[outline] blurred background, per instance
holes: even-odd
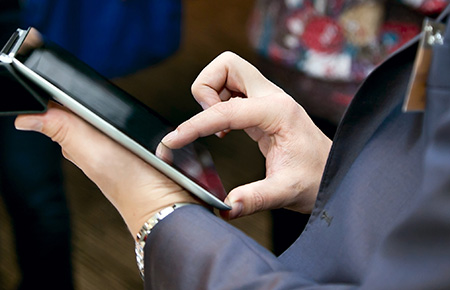
[[[174,124],[179,124],[201,110],[190,94],[190,86],[201,70],[218,55],[227,50],[235,52],[254,64],[270,79],[291,94],[312,116],[315,122],[332,138],[338,123],[359,84],[373,66],[418,32],[424,11],[432,15],[441,9],[446,2],[441,0],[407,1],[363,1],[241,0],[184,0],[180,11],[175,7],[171,13],[166,6],[177,5],[177,0],[164,1],[124,0],[91,1],[96,8],[77,18],[76,13],[58,13],[58,9],[75,12],[84,7],[79,5],[90,1],[27,0],[26,24],[41,26],[45,32],[108,77],[119,86],[158,112]],[[94,185],[72,163],[62,160],[62,184],[68,210],[63,219],[70,219],[70,260],[73,284],[53,289],[142,289],[142,283],[135,263],[134,242],[120,216]],[[211,151],[218,171],[227,190],[264,177],[264,160],[255,143],[242,132],[233,131],[223,139],[208,137],[202,140]],[[245,217],[231,222],[268,249],[278,255],[299,235],[309,216],[280,210]],[[26,246],[28,235],[33,239],[41,234],[39,229],[32,233],[30,222],[34,217],[25,218],[25,226],[18,226],[17,221],[27,210],[16,216],[9,205],[5,187],[0,187],[4,202],[0,203],[0,289],[15,289],[23,276],[15,255],[18,241]],[[128,28],[122,25],[127,16],[132,23],[146,13],[138,10],[121,18],[114,16],[114,9],[105,9],[112,3],[117,6],[130,7],[139,2],[146,2],[161,10],[147,11],[155,21],[148,26],[154,29],[137,35],[150,45],[155,44],[157,57],[149,56],[142,62],[148,48],[139,54],[135,48],[127,46],[143,26]],[[333,54],[321,76],[316,65],[308,66],[305,57],[315,52]],[[11,7],[15,9],[16,0],[0,0],[0,24],[12,23]],[[65,257],[56,246],[34,262],[38,265],[48,257],[48,263],[60,268],[57,262]],[[134,67],[129,70],[121,68],[120,58],[111,54],[120,51],[129,51]],[[40,275],[44,284],[55,278],[54,269],[42,267]],[[356,32],[357,39],[352,39],[341,32],[345,30],[345,23]],[[180,30],[172,26],[165,13],[175,19],[181,15]],[[0,172],[10,172],[9,165],[0,158]],[[92,37],[86,34],[84,46],[79,43],[84,36],[83,30],[92,32]],[[27,183],[27,171],[18,167],[25,176],[20,182]],[[401,2],[410,2],[417,6],[407,8]],[[47,10],[39,10],[42,2],[47,2]],[[3,134],[0,145],[11,138]],[[316,24],[311,28],[304,30],[307,22]],[[21,285],[22,289],[40,288]],[[6,157],[11,153],[1,147]],[[90,27],[81,20],[89,19]],[[313,32],[307,39],[305,31]],[[388,17],[396,22],[385,22]],[[61,153],[57,149],[52,155]],[[345,76],[342,68],[347,68]],[[37,247],[31,251],[39,252]],[[14,30],[14,23],[9,29]],[[320,43],[324,39],[329,42]]]

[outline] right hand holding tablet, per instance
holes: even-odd
[[[263,210],[283,207],[306,213],[312,210],[318,191],[321,178],[332,142],[318,129],[301,106],[282,90],[269,81],[253,66],[235,54],[227,52],[219,56],[202,71],[192,86],[193,95],[205,110],[182,124],[174,131],[168,134],[161,142],[166,146],[173,149],[180,148],[200,137],[215,134],[223,138],[228,130],[244,129],[249,136],[258,143],[260,149],[266,159],[266,178],[234,189],[229,194],[226,201],[234,209],[221,213],[226,218],[235,218]]]

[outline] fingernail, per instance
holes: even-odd
[[[236,201],[231,201],[227,199],[226,198],[225,203],[232,207],[232,209],[230,212],[229,218],[231,218],[231,219],[239,217],[241,215],[243,208],[243,206],[242,202]]]
[[[162,158],[162,146],[165,146],[161,143],[159,143],[156,149],[155,154],[157,157]]]
[[[22,117],[17,118],[15,123],[15,127],[17,130],[28,131],[34,131],[38,132],[42,131],[43,125],[41,118],[31,117],[26,117],[22,116]]]
[[[216,132],[215,134],[218,138],[222,138],[225,137],[226,133],[223,131],[219,131],[221,132]]]
[[[224,138],[227,134],[231,132],[231,130],[229,129],[228,129],[215,133],[216,136],[220,138]]]
[[[178,132],[179,131],[175,130],[171,132],[166,135],[161,141],[164,145],[166,145],[172,141],[178,134]]]
[[[210,107],[207,103],[203,102],[199,102],[200,105],[203,109],[204,110],[208,109]]]

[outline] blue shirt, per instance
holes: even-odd
[[[181,0],[94,0],[25,0],[23,8],[23,17],[24,25],[36,27],[44,36],[60,45],[88,64],[106,77],[116,77],[128,74],[158,62],[175,52],[179,45],[181,30]]]

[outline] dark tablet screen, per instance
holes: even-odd
[[[40,39],[36,40],[36,35],[26,38],[15,57],[33,71],[51,83],[73,99],[113,126],[121,132],[149,151],[154,153],[161,139],[169,132],[175,128],[150,108],[115,85],[75,57],[57,45]],[[226,193],[216,172],[210,155],[199,143],[195,143],[178,150],[172,150],[170,164],[176,169],[185,175],[222,201],[226,198]]]

